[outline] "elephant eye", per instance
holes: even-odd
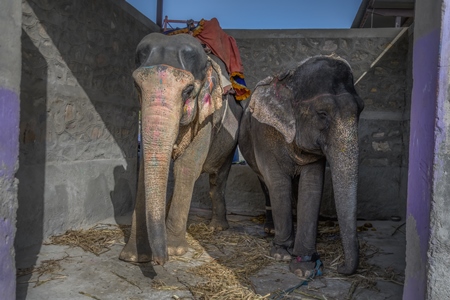
[[[184,89],[182,93],[182,97],[184,101],[188,99],[189,98],[191,98],[191,95],[194,89],[194,86],[192,85],[187,86],[185,89]]]
[[[324,111],[317,111],[317,113],[320,119],[326,119],[327,117],[327,113]]]

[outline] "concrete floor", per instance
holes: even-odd
[[[132,264],[121,261],[117,258],[123,246],[123,240],[112,245],[110,250],[98,256],[76,247],[53,245],[42,245],[36,267],[52,264],[56,266],[44,272],[34,272],[30,275],[17,277],[17,299],[43,300],[54,299],[62,300],[117,299],[132,300],[155,299],[197,299],[188,288],[205,279],[186,271],[191,267],[200,265],[216,257],[213,251],[206,250],[200,257],[193,258],[194,253],[192,249],[179,260],[170,260],[164,267],[147,264]],[[266,296],[270,293],[271,299],[402,299],[405,262],[405,240],[404,227],[401,222],[383,221],[370,221],[373,227],[366,231],[359,232],[359,239],[368,261],[359,269],[357,274],[350,277],[330,275],[329,268],[325,264],[324,275],[316,278],[288,295],[276,297],[280,291],[296,286],[302,281],[289,271],[287,263],[273,262],[249,278],[254,291],[259,295]],[[254,222],[251,217],[234,215],[229,215],[231,231],[245,233],[265,239],[271,239],[265,235],[262,225]],[[369,268],[372,274],[378,274],[378,279],[372,279],[373,286],[369,288],[364,284],[355,285],[355,279],[363,280]],[[190,223],[203,221],[208,218],[204,211],[193,211],[190,216]],[[156,282],[164,282],[166,288],[156,287]],[[130,217],[125,217],[120,223],[129,223]],[[115,223],[111,219],[101,223]],[[360,221],[357,225],[362,225],[368,221]],[[24,261],[20,267],[26,267]]]

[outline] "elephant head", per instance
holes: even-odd
[[[303,157],[309,154],[313,157],[325,156],[330,166],[337,211],[346,263],[337,270],[341,273],[350,274],[357,269],[359,251],[356,228],[357,188],[358,178],[358,122],[360,113],[364,106],[354,87],[352,71],[348,63],[343,59],[327,56],[316,56],[303,61],[296,67],[277,76],[267,78],[259,83],[255,89],[249,108],[253,117],[260,122],[271,126],[281,133],[289,147],[293,148],[295,153],[302,153]]]
[[[222,89],[220,81],[220,67],[208,58],[201,45],[195,38],[185,34],[173,36],[167,36],[157,33],[152,33],[144,38],[137,47],[136,60],[137,67],[133,73],[134,82],[138,92],[141,105],[141,119],[143,162],[143,173],[144,189],[142,193],[145,200],[144,205],[137,203],[134,214],[140,214],[139,209],[145,209],[146,228],[142,229],[133,226],[132,230],[145,231],[148,235],[148,240],[151,250],[151,260],[162,265],[168,260],[166,229],[165,221],[166,215],[166,193],[171,159],[182,153],[192,139],[198,127],[216,110],[222,106]],[[120,258],[129,261],[144,261],[138,257],[138,250],[132,244],[136,242],[130,239],[121,254]],[[140,240],[144,239],[140,234],[136,232]],[[178,140],[183,142],[175,146]]]

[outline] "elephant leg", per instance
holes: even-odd
[[[321,160],[317,162],[303,166],[301,172],[298,190],[297,215],[297,228],[293,255],[297,257],[290,262],[290,270],[300,277],[308,277],[313,274],[318,256],[316,249],[317,226],[321,200],[322,196],[325,165],[325,160]]]
[[[272,170],[270,173],[270,178],[264,177],[265,181],[268,186],[269,194],[272,210],[272,214],[275,232],[271,252],[271,256],[278,260],[290,260],[294,237],[293,236],[292,213],[291,196],[292,198],[292,185],[291,178],[284,174],[274,174]]]
[[[132,217],[132,221],[131,232],[128,240],[119,257],[121,260],[133,262],[146,262],[151,261],[152,256],[148,238],[146,222],[145,197],[144,196],[144,173],[143,160],[141,159],[139,170],[138,185],[135,207]]]
[[[207,124],[202,128],[186,150],[174,163],[174,190],[166,221],[167,235],[167,243],[169,255],[182,255],[188,251],[188,244],[186,238],[186,230],[187,222],[194,186],[196,181],[200,175],[209,150],[211,135],[211,124]]]
[[[258,176],[259,181],[265,197],[265,203],[266,215],[264,227],[264,231],[268,234],[274,235],[275,231],[273,219],[272,212],[271,204],[268,190],[266,185]]]
[[[229,228],[228,222],[226,218],[226,208],[225,195],[227,180],[231,167],[233,157],[231,154],[226,160],[224,164],[220,167],[218,171],[210,174],[209,176],[210,190],[210,197],[212,201],[212,217],[209,226],[215,229],[220,231],[225,230]]]

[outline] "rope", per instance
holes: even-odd
[[[363,73],[356,81],[353,85],[357,85],[360,80],[367,74],[370,69],[372,69],[375,65],[386,53],[397,41],[409,28],[410,27],[404,27],[392,41],[388,45],[384,50],[374,61],[370,66],[368,70]]]

